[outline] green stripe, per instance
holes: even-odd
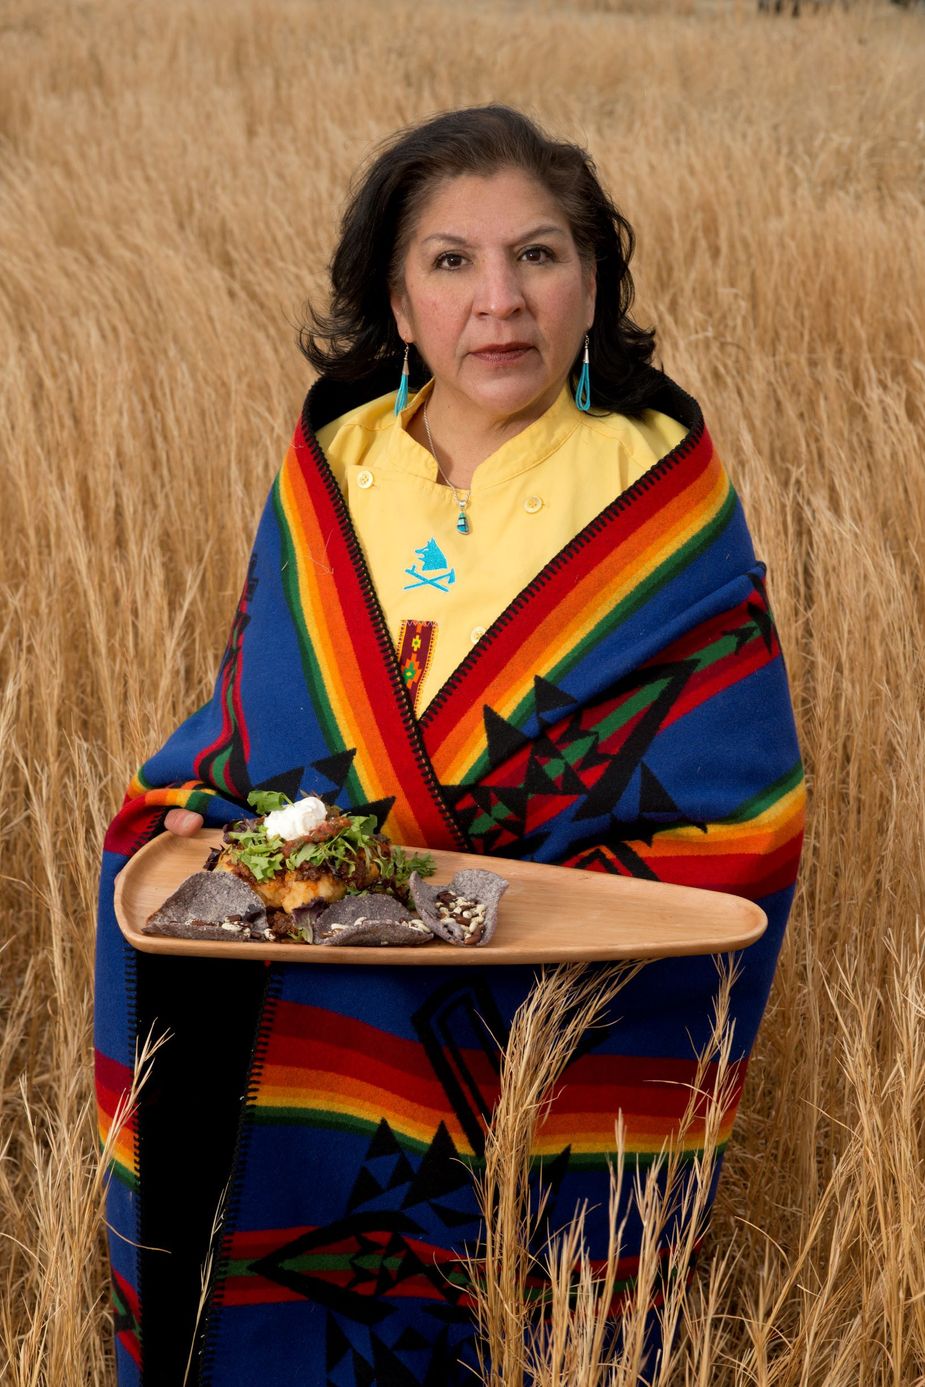
[[[615,1153],[611,1151],[586,1153],[570,1153],[569,1162],[569,1170],[597,1168],[613,1164]],[[625,1153],[625,1170],[645,1169],[662,1159],[664,1153],[660,1150]],[[683,1163],[702,1159],[705,1153],[702,1147],[692,1147],[679,1153],[678,1158]],[[711,1148],[711,1153],[723,1154],[729,1142],[724,1141]]]
[[[227,792],[232,793],[226,775],[227,766],[231,753],[231,742],[227,747],[217,755],[212,764],[211,773],[213,778],[219,786]]]
[[[183,807],[208,816],[212,800],[216,797],[216,793],[211,787],[190,790]]]
[[[111,1159],[108,1166],[108,1171],[118,1179],[120,1183],[132,1190],[137,1191],[139,1187],[139,1182],[136,1175],[127,1167],[121,1162],[115,1159]]]
[[[804,778],[802,761],[798,759],[792,768],[765,789],[746,801],[730,814],[721,820],[722,824],[740,823],[753,819],[770,807],[778,800],[801,784]]]
[[[262,1104],[251,1109],[251,1120],[258,1125],[281,1125],[310,1126],[326,1130],[344,1131],[372,1135],[380,1125],[381,1117],[371,1120],[355,1115],[338,1113],[306,1107],[266,1106]],[[422,1155],[429,1148],[431,1142],[416,1139],[403,1132],[394,1132],[403,1148]],[[459,1153],[461,1160],[471,1163],[472,1158],[464,1153]]]

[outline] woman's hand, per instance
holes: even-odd
[[[203,827],[204,819],[202,815],[193,811],[180,808],[173,808],[167,814],[164,821],[164,826],[167,831],[178,836],[193,836]]]

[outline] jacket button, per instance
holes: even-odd
[[[536,513],[543,507],[543,501],[539,496],[533,495],[525,499],[523,506],[524,510],[530,514]]]
[[[357,477],[357,485],[364,490],[370,488],[374,482],[374,477],[371,471],[365,469],[360,471]]]
[[[470,641],[473,645],[479,641],[485,633],[486,629],[484,626],[476,625],[470,630]]]

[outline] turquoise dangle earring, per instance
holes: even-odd
[[[396,397],[394,408],[394,414],[399,415],[408,404],[409,390],[409,359],[410,345],[406,342],[404,352],[404,358],[400,384]]]
[[[586,412],[590,409],[591,398],[590,393],[589,350],[589,334],[585,333],[583,363],[575,396],[575,401],[579,410]]]

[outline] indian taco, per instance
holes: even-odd
[[[298,909],[343,898],[346,894],[374,890],[383,891],[407,902],[408,882],[412,871],[431,876],[435,867],[429,854],[407,854],[378,832],[375,818],[349,814],[311,795],[293,803],[277,792],[255,791],[247,798],[259,817],[231,822],[224,830],[222,847],[216,850],[206,865],[209,870],[232,874],[249,886],[270,909],[292,914]]]
[[[418,910],[411,910],[410,882],[433,874],[434,864],[430,854],[409,854],[378,832],[375,818],[352,815],[311,796],[294,803],[278,792],[255,791],[248,798],[258,817],[235,821],[224,829],[222,846],[212,850],[203,870],[186,879],[146,922],[143,932],[181,938],[297,942],[322,945],[417,945],[432,942],[436,933],[457,943],[483,942],[483,931],[464,930],[457,939],[447,929],[443,914],[436,907],[441,929],[434,930]],[[499,897],[507,883],[493,873],[469,873],[500,883]]]

